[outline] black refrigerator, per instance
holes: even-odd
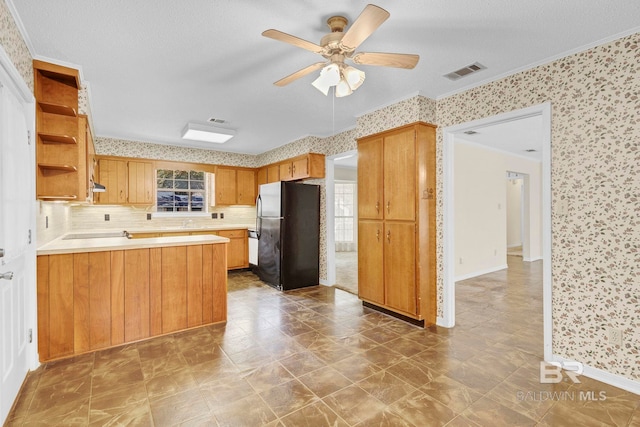
[[[256,205],[257,217],[256,231],[258,238],[258,264],[254,271],[264,282],[280,290],[287,290],[319,285],[319,240],[320,218],[320,187],[316,185],[304,184],[292,182],[275,182],[261,185]]]

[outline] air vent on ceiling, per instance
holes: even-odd
[[[471,74],[486,68],[485,66],[477,62],[452,72],[444,75],[447,78],[454,81]]]
[[[478,133],[479,132],[477,132],[473,130],[470,130],[462,132],[467,135],[474,135]]]
[[[535,149],[525,149],[524,151],[529,153],[536,152],[538,151]]]
[[[226,122],[226,120],[212,117],[208,119],[209,122],[221,124]]]

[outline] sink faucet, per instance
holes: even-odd
[[[184,220],[182,224],[182,228],[192,228],[193,226],[193,221],[190,219],[186,220]]]

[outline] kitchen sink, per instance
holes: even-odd
[[[127,231],[115,231],[113,232],[108,232],[86,233],[70,234],[65,237],[61,240],[89,239],[104,238],[125,237],[129,237]]]

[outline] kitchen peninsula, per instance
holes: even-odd
[[[37,258],[38,328],[38,346],[40,361],[48,361],[120,345],[199,326],[227,321],[227,238],[210,234],[130,239],[124,235],[113,237],[113,232],[62,236],[40,247]]]

